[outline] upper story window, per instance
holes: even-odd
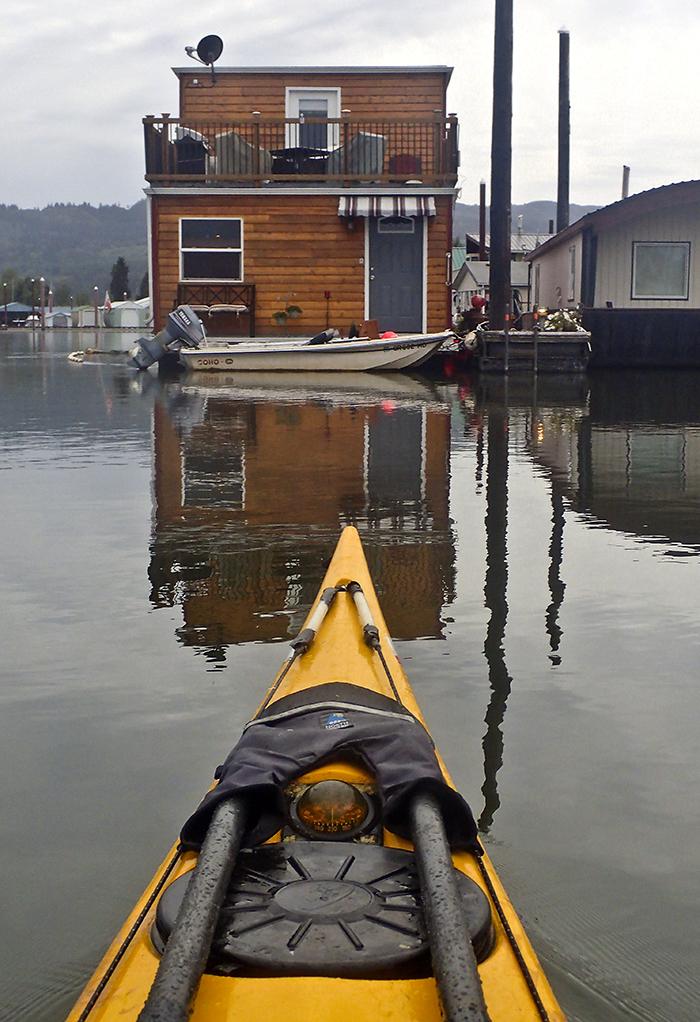
[[[241,281],[243,277],[243,223],[241,218],[181,218],[180,223],[180,280],[185,281]]]
[[[336,148],[339,144],[340,138],[339,125],[318,123],[318,119],[338,119],[340,115],[341,92],[340,88],[330,88],[318,89],[306,87],[287,87],[286,92],[286,117],[300,120],[299,124],[288,124],[286,146],[328,150]]]
[[[688,300],[689,293],[690,242],[633,242],[632,299],[667,299]]]

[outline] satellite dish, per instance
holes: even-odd
[[[196,52],[198,57],[202,63],[211,66],[219,59],[223,50],[223,41],[218,35],[208,35],[201,39],[196,48]]]

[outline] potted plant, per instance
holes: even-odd
[[[293,320],[301,317],[302,313],[302,308],[295,304],[292,304],[285,298],[285,307],[273,313],[272,318],[279,327],[284,327],[288,320]]]

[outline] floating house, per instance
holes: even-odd
[[[467,309],[471,303],[471,299],[477,294],[488,298],[490,275],[490,262],[466,259],[456,274],[453,282],[454,304],[456,311]],[[528,307],[530,299],[530,269],[529,264],[521,261],[512,261],[511,266],[511,286],[516,306],[523,309]]]
[[[134,300],[127,300],[119,302],[112,302],[110,308],[104,310],[104,322],[106,327],[117,329],[143,329],[151,322],[151,307],[150,298]]]
[[[542,233],[527,233],[519,230],[511,235],[511,260],[522,262],[533,251],[552,237],[552,234]],[[467,259],[477,259],[480,251],[480,244],[478,236],[468,233],[465,237],[465,253]],[[490,252],[490,236],[487,232],[485,236],[485,253],[488,259]]]
[[[37,312],[36,307],[33,310],[32,306],[22,303],[14,301],[0,304],[0,314],[3,326],[20,326],[24,324],[28,317]]]
[[[72,328],[72,309],[69,307],[54,307],[51,311],[46,310],[44,314],[45,328],[68,329]]]
[[[151,284],[155,329],[159,329],[174,306],[187,302],[199,312],[210,335],[313,334],[331,325],[344,330],[365,320],[376,320],[380,329],[401,332],[439,331],[451,323],[451,291],[448,275],[458,158],[456,116],[448,114],[446,94],[452,68],[441,66],[423,67],[295,67],[217,68],[215,78],[190,68],[174,68],[179,84],[179,117],[147,116],[144,120]]]
[[[74,327],[84,328],[104,327],[104,315],[105,311],[104,306],[99,306],[96,314],[94,305],[75,306],[72,311],[72,323]]]
[[[584,308],[584,324],[592,333],[592,365],[700,365],[700,345],[696,344],[700,328],[700,181],[688,181],[655,188],[623,199],[584,216],[535,249],[529,256],[532,266],[532,298],[535,306]]]

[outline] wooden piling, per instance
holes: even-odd
[[[492,329],[503,329],[512,304],[510,263],[511,253],[511,174],[512,152],[512,70],[513,48],[513,0],[495,0],[495,15],[492,137],[491,152],[490,258],[490,278],[489,323]]]
[[[570,83],[569,63],[570,43],[568,30],[559,30],[559,103],[558,126],[558,174],[557,197],[557,233],[569,225],[570,219],[569,193],[570,187]]]

